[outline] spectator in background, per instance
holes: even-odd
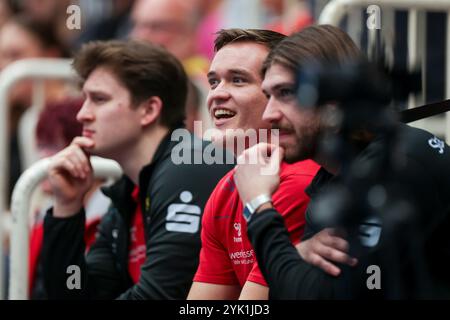
[[[132,26],[130,18],[130,12],[135,0],[111,0],[107,1],[103,0],[103,5],[106,6],[109,1],[110,10],[104,10],[101,12],[105,15],[100,18],[93,16],[96,12],[90,13],[87,8],[90,0],[80,1],[80,6],[82,10],[82,13],[85,18],[80,34],[71,44],[76,49],[80,48],[82,44],[96,40],[114,40],[125,39],[128,35]],[[66,29],[66,34],[71,32]]]
[[[0,70],[2,70],[11,63],[26,58],[42,58],[61,57],[65,55],[65,50],[60,44],[54,30],[53,26],[47,23],[43,23],[24,15],[11,17],[2,27],[0,31]],[[10,191],[11,191],[21,172],[22,168],[18,141],[18,133],[19,119],[27,109],[31,106],[32,88],[32,80],[23,80],[16,84],[10,92],[9,102],[10,112],[8,135],[10,138],[11,162],[10,175]],[[68,94],[68,88],[60,81],[51,80],[45,82],[45,101],[48,102],[60,100]],[[34,125],[29,125],[30,130],[27,139],[33,139],[34,135]]]
[[[192,83],[189,90],[198,90],[188,93],[192,96],[199,93],[199,104],[203,106],[208,86],[206,79],[206,75],[209,65],[209,60],[198,53],[196,40],[197,30],[201,17],[201,13],[200,0],[193,0],[189,1],[181,0],[136,0],[132,10],[133,29],[130,34],[131,38],[145,41],[160,45],[164,47],[181,61],[186,72]],[[186,110],[189,123],[191,124],[196,120],[202,120],[204,125],[204,130],[211,126],[207,114],[202,114],[203,107],[199,112],[187,106]]]
[[[80,99],[69,99],[59,103],[53,103],[46,106],[40,114],[36,130],[37,146],[40,158],[43,158],[52,156],[69,145],[76,136],[80,136],[82,131],[82,125],[75,119],[84,101]],[[52,190],[47,179],[41,185],[41,194],[43,195],[36,207],[32,212],[35,214],[32,218],[32,227],[30,239],[29,276],[30,297],[33,299],[45,299],[47,298],[43,284],[42,271],[39,264],[39,260],[44,233],[43,232],[43,220],[46,210],[50,207],[52,195]],[[100,190],[100,186],[105,182],[101,178],[96,180],[86,195],[83,202],[86,209],[86,216],[84,237],[86,245],[87,252],[94,241],[100,219],[107,210],[111,202]]]

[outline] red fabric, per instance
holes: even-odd
[[[242,213],[243,206],[234,183],[232,170],[220,181],[209,198],[205,208],[202,223],[202,247],[200,255],[200,263],[193,281],[229,285],[239,285],[243,287],[246,281],[250,281],[267,286],[265,281],[257,264],[253,249],[247,235],[247,225]],[[305,221],[304,213],[309,202],[309,198],[304,191],[320,167],[312,161],[308,160],[290,165],[283,163],[280,174],[280,187],[272,196],[274,207],[283,215],[292,243],[298,243],[304,231]]]
[[[29,292],[31,293],[32,288],[33,288],[37,270],[37,266],[39,259],[40,254],[42,247],[44,231],[43,222],[39,222],[32,229],[30,233],[30,241],[29,264]],[[85,232],[84,236],[86,248],[86,253],[95,240],[98,225],[100,222],[101,218],[97,218],[86,221]]]
[[[139,199],[139,188],[136,186],[132,194],[133,199],[137,202],[136,210],[132,220],[132,224],[130,230],[130,237],[129,254],[128,269],[131,277],[134,283],[138,283],[141,272],[141,265],[145,262],[146,256],[146,248],[144,228],[143,220],[143,216]]]

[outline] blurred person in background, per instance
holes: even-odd
[[[83,99],[68,99],[64,101],[50,104],[44,108],[40,114],[36,129],[36,136],[38,152],[40,158],[50,157],[63,149],[69,145],[75,137],[80,136],[82,131],[82,124],[76,120],[76,116],[83,104]],[[29,281],[30,295],[31,299],[47,299],[43,283],[42,269],[38,268],[40,255],[44,233],[43,224],[43,220],[45,213],[52,203],[52,189],[47,179],[42,182],[39,192],[40,198],[31,206],[33,215],[31,218],[31,226],[29,268]],[[86,212],[85,231],[84,236],[87,252],[95,239],[99,222],[111,203],[110,199],[101,192],[100,187],[105,181],[102,179],[96,179],[91,188],[87,193],[83,202]]]
[[[116,40],[125,39],[128,35],[132,27],[130,16],[131,9],[134,4],[134,0],[104,0],[94,3],[89,0],[80,0],[79,3],[81,9],[82,19],[82,26],[79,34],[76,38],[72,40],[71,45],[74,49],[78,49],[85,43],[97,40]],[[66,33],[70,33],[70,31],[66,31]]]
[[[11,17],[0,29],[0,71],[12,63],[19,60],[29,58],[53,58],[66,56],[66,52],[59,42],[52,24],[43,23],[24,15]],[[10,116],[8,120],[8,135],[10,139],[11,160],[10,177],[10,192],[21,173],[22,167],[21,161],[23,158],[22,150],[19,150],[18,133],[19,120],[24,113],[32,104],[32,80],[22,80],[15,85],[10,92],[9,100]],[[57,101],[67,96],[71,91],[63,82],[54,80],[49,80],[45,82],[45,102]],[[33,140],[34,134],[34,125],[30,125],[24,129],[29,131],[26,135],[27,139]]]
[[[207,71],[208,73],[209,62],[208,58],[199,53],[197,43],[197,30],[202,17],[202,9],[200,0],[193,0],[189,1],[181,0],[136,0],[132,10],[132,15],[133,27],[130,34],[131,38],[149,42],[160,45],[176,56],[182,63],[188,76],[192,83],[189,90],[197,90],[189,94],[192,95],[199,93],[199,104],[203,106],[208,86],[206,76]],[[209,118],[205,112],[205,108],[199,108],[200,112],[187,106],[186,110],[189,123],[188,127],[192,127],[195,120],[199,120],[203,121],[203,130],[207,129],[211,126]]]

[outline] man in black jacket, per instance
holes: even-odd
[[[332,106],[312,109],[299,106],[295,92],[295,73],[310,60],[323,64],[343,65],[360,55],[349,37],[337,28],[329,26],[312,26],[282,41],[269,55],[265,63],[263,89],[270,98],[263,117],[280,130],[280,146],[261,144],[246,151],[238,161],[235,178],[241,199],[246,203],[251,203],[262,195],[271,195],[278,186],[278,176],[260,175],[261,170],[271,166],[277,167],[281,159],[296,161],[308,158],[316,160],[322,167],[306,191],[312,198],[306,214],[307,225],[303,241],[296,248],[290,244],[283,222],[269,200],[257,205],[248,225],[248,232],[261,269],[269,285],[271,297],[281,299],[416,298],[449,298],[450,280],[447,271],[450,260],[450,246],[447,234],[450,227],[450,200],[447,194],[450,187],[450,149],[445,143],[428,132],[400,124],[396,125],[395,163],[390,167],[383,167],[391,141],[386,132],[371,131],[364,126],[355,130],[349,139],[357,152],[352,165],[354,176],[345,176],[346,182],[350,178],[364,186],[364,178],[372,193],[368,193],[368,202],[361,198],[353,199],[353,204],[368,203],[361,212],[352,207],[345,207],[352,219],[340,220],[335,209],[346,196],[342,174],[343,163],[320,151],[319,144],[330,137],[325,134],[335,131],[328,120],[338,115],[339,110]],[[256,155],[261,160],[259,165],[245,165],[243,160]],[[346,228],[347,238],[341,233],[335,227]],[[268,149],[271,156],[264,157]],[[371,278],[372,273],[379,279]]]
[[[197,267],[200,248],[200,221],[204,206],[215,185],[231,167],[225,165],[181,164],[174,158],[174,146],[195,157],[201,157],[205,146],[201,141],[180,145],[170,138],[175,129],[182,127],[187,86],[186,74],[178,60],[165,50],[159,47],[134,41],[128,42],[96,42],[85,45],[74,59],[74,67],[83,81],[83,92],[86,99],[76,118],[83,124],[83,136],[75,138],[71,145],[53,157],[49,171],[49,178],[55,197],[54,207],[49,210],[45,219],[42,258],[46,290],[50,299],[185,299]],[[122,167],[125,174],[119,181],[103,191],[111,198],[113,204],[100,223],[97,237],[86,257],[83,235],[85,216],[81,201],[94,180],[89,155],[95,155],[116,160]]]

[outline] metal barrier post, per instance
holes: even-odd
[[[45,78],[68,79],[74,79],[75,75],[71,67],[71,60],[67,59],[28,59],[15,62],[4,69],[0,74],[0,300],[4,299],[4,259],[3,241],[4,237],[3,222],[6,209],[6,198],[7,194],[9,177],[8,172],[9,168],[8,159],[9,152],[8,135],[7,131],[9,115],[8,94],[13,85],[19,81],[26,78],[40,79]]]
[[[48,157],[39,161],[24,172],[19,179],[13,191],[11,211],[13,220],[12,223],[12,231],[10,265],[10,277],[9,300],[22,300],[28,298],[28,293],[29,273],[28,269],[29,247],[29,235],[30,231],[29,224],[29,219],[30,201],[32,193],[47,176],[48,168],[50,161]],[[92,156],[91,161],[93,168],[95,177],[102,178],[112,178],[117,179],[122,175],[122,171],[118,163],[112,160]]]

